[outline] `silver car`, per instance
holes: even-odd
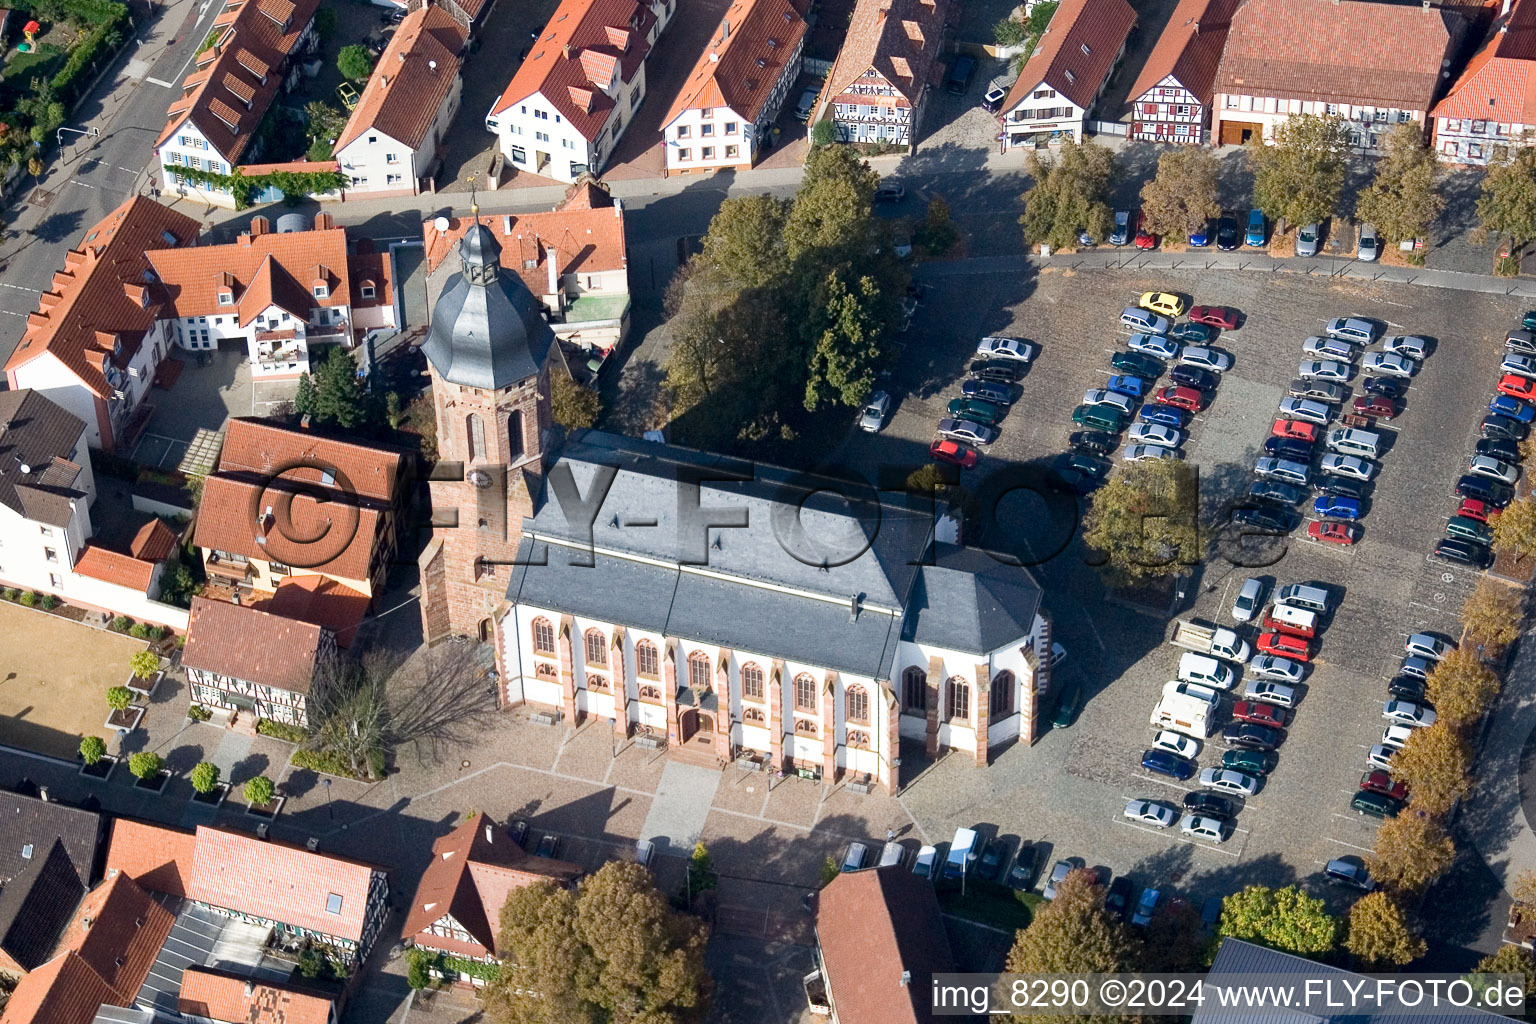
[[[1179,357],[1179,363],[1194,366],[1218,372],[1224,372],[1232,367],[1232,357],[1227,353],[1205,346],[1186,346]]]
[[[1367,756],[1367,765],[1371,768],[1378,768],[1390,771],[1392,767],[1392,756],[1394,749],[1381,744],[1371,746]]]
[[[1248,664],[1249,672],[1262,679],[1275,680],[1286,683],[1299,683],[1305,676],[1306,666],[1298,661],[1274,655],[1261,654],[1254,657]]]
[[[1317,400],[1294,397],[1289,397],[1281,400],[1279,407],[1279,415],[1325,426],[1331,419],[1333,412],[1329,405]]]
[[[1435,711],[1426,706],[1403,700],[1393,700],[1386,703],[1382,717],[1390,722],[1415,728],[1432,726],[1437,718]]]
[[[1374,262],[1380,257],[1380,239],[1376,229],[1367,223],[1361,229],[1358,246],[1358,258],[1365,262]]]
[[[1345,339],[1323,336],[1310,336],[1303,342],[1303,350],[1306,354],[1328,359],[1336,359],[1352,362],[1356,356],[1356,347]]]
[[[1298,233],[1295,249],[1295,255],[1299,257],[1309,257],[1316,256],[1318,251],[1320,228],[1316,222],[1302,226]]]
[[[1137,422],[1130,427],[1127,433],[1128,440],[1134,443],[1158,445],[1169,448],[1179,447],[1184,439],[1184,432],[1164,424],[1144,422]]]
[[[1342,317],[1329,320],[1325,326],[1325,332],[1336,337],[1341,337],[1359,344],[1370,344],[1375,338],[1377,329],[1374,323],[1362,318]]]
[[[1159,828],[1165,828],[1174,824],[1178,819],[1178,814],[1172,807],[1156,800],[1134,799],[1127,802],[1124,809],[1124,817],[1131,821]]]
[[[1229,769],[1211,767],[1203,770],[1199,776],[1199,783],[1203,787],[1234,795],[1249,797],[1256,793],[1259,785],[1257,779],[1245,773]]]
[[[1231,612],[1233,618],[1239,622],[1247,622],[1253,619],[1257,612],[1262,607],[1265,584],[1261,579],[1250,578],[1245,580],[1234,602]]]
[[[1304,361],[1299,365],[1298,376],[1304,379],[1310,379],[1314,378],[1337,382],[1347,382],[1353,374],[1353,369],[1349,364],[1335,360],[1311,360]]]
[[[1512,352],[1503,359],[1500,368],[1501,372],[1514,374],[1532,378],[1536,378],[1536,357]]]
[[[1375,464],[1355,456],[1332,453],[1328,453],[1321,458],[1320,467],[1323,472],[1349,477],[1362,481],[1369,481],[1375,474],[1377,468]]]
[[[1131,335],[1127,341],[1127,346],[1130,350],[1164,359],[1175,359],[1180,351],[1178,343],[1160,334],[1135,333]]]
[[[1118,392],[1109,391],[1105,389],[1087,389],[1084,394],[1082,404],[1090,406],[1109,406],[1117,409],[1127,416],[1131,415],[1134,410],[1134,400],[1129,397]]]
[[[1364,357],[1362,365],[1366,373],[1404,378],[1412,377],[1418,368],[1414,360],[1403,355],[1390,352],[1368,352]]]
[[[891,398],[889,394],[883,391],[876,391],[870,395],[862,412],[859,424],[860,428],[866,432],[877,433],[882,430],[889,412],[891,404]]]
[[[1183,453],[1178,450],[1152,444],[1135,444],[1126,447],[1122,454],[1123,461],[1129,462],[1171,460],[1179,460],[1183,458]]]
[[[1456,645],[1433,635],[1424,633],[1415,633],[1406,638],[1404,646],[1405,654],[1412,655],[1437,661],[1441,660],[1453,651],[1457,649]]]
[[[1244,700],[1264,702],[1287,708],[1294,707],[1296,702],[1296,690],[1292,687],[1272,680],[1254,679],[1248,682],[1244,692]]]
[[[1192,814],[1185,814],[1180,823],[1181,831],[1186,835],[1197,838],[1205,839],[1216,843],[1224,842],[1227,837],[1226,824],[1220,819]]]
[[[1392,335],[1383,339],[1382,346],[1384,351],[1401,355],[1417,360],[1423,360],[1428,353],[1429,342],[1421,336],[1405,335]]]
[[[1500,481],[1506,484],[1512,484],[1518,479],[1520,471],[1518,467],[1489,456],[1479,455],[1472,459],[1468,469],[1471,474]]]
[[[1312,380],[1298,379],[1292,381],[1289,387],[1289,394],[1293,397],[1313,400],[1318,402],[1335,403],[1343,401],[1347,394],[1343,385],[1321,380]]]

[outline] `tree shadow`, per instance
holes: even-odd
[[[267,755],[260,753],[252,753],[243,758],[232,767],[228,781],[233,785],[241,785],[248,780],[262,775],[270,769],[271,765],[270,759]]]
[[[389,736],[396,748],[410,744],[421,766],[441,764],[444,757],[469,744],[492,725],[496,714],[495,683],[489,679],[476,645],[447,643],[419,649],[391,672],[386,661],[377,669],[388,681],[385,688],[388,705]]]
[[[83,211],[71,211],[48,214],[32,230],[33,239],[51,244],[55,244],[74,237],[80,230],[83,219]],[[11,254],[13,256],[32,243],[30,241]]]
[[[173,749],[164,756],[164,767],[175,774],[183,775],[190,771],[192,767],[204,759],[204,751],[201,746],[190,744],[184,744]]]

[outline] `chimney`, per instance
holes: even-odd
[[[270,221],[266,216],[253,216],[250,223],[249,232],[252,237],[263,235],[270,233],[271,229]]]
[[[254,985],[252,981],[246,980],[243,987],[245,996],[250,999],[254,994]]]
[[[563,310],[563,302],[560,297],[560,270],[558,262],[558,249],[549,245],[546,249],[548,257],[549,293],[556,296],[556,302]]]
[[[406,59],[406,53],[402,50],[397,53],[399,63],[403,64]]]
[[[570,59],[572,55],[572,49],[571,44],[567,42],[562,46],[562,54],[566,59]]]
[[[486,842],[489,843],[493,842],[494,834],[492,826],[488,823],[484,827],[484,834]]]
[[[249,233],[242,233],[238,238],[238,245],[245,247],[250,247],[252,240],[252,235]]]
[[[265,841],[268,839],[269,831],[269,825],[266,823],[262,823],[257,825],[257,835],[259,839]]]
[[[724,41],[728,40],[730,35],[730,25],[728,20],[723,20],[721,26],[721,40]]]
[[[334,220],[331,214],[324,212],[320,212],[315,215],[314,224],[315,230],[330,230],[334,228]]]
[[[381,74],[380,77],[381,84],[381,88],[387,88],[389,81],[389,76],[386,74]]]
[[[311,837],[306,842],[306,847],[309,852],[316,852],[319,845],[319,839],[316,837]]]
[[[860,595],[855,594],[850,598],[849,619],[850,623],[856,622],[860,613],[862,601]]]
[[[1500,17],[1507,17],[1510,13],[1512,6],[1512,0],[1503,0]],[[1501,28],[1501,32],[1506,29]]]
[[[1193,31],[1196,36],[1200,35],[1199,34],[1200,28],[1200,23],[1198,19],[1194,19],[1192,22]]]
[[[301,418],[300,425],[301,429],[305,430],[309,430],[311,425],[311,414],[305,413]]]
[[[43,802],[49,802],[49,793],[46,786],[39,786],[39,799]]]
[[[877,23],[884,23],[889,12],[889,8],[883,8],[878,11],[877,18]]]

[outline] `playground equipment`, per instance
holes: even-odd
[[[37,47],[36,37],[43,27],[35,20],[29,20],[23,27],[24,41],[17,44],[17,51],[21,53],[33,53]]]

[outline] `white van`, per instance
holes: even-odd
[[[1283,603],[1277,603],[1270,609],[1268,618],[1282,627],[1288,627],[1308,637],[1315,636],[1317,621],[1317,613],[1308,609]]]
[[[1325,444],[1331,451],[1373,459],[1378,457],[1381,438],[1379,432],[1356,428],[1336,428],[1328,432]]]
[[[1121,320],[1122,325],[1134,331],[1162,335],[1166,334],[1172,326],[1169,319],[1145,309],[1134,307],[1127,307],[1122,311]]]
[[[1178,671],[1178,679],[1225,691],[1232,689],[1236,681],[1236,677],[1232,669],[1214,657],[1190,652],[1181,655]]]
[[[1307,584],[1291,584],[1279,589],[1275,595],[1277,603],[1308,609],[1319,614],[1326,614],[1329,609],[1329,593],[1324,588]]]

